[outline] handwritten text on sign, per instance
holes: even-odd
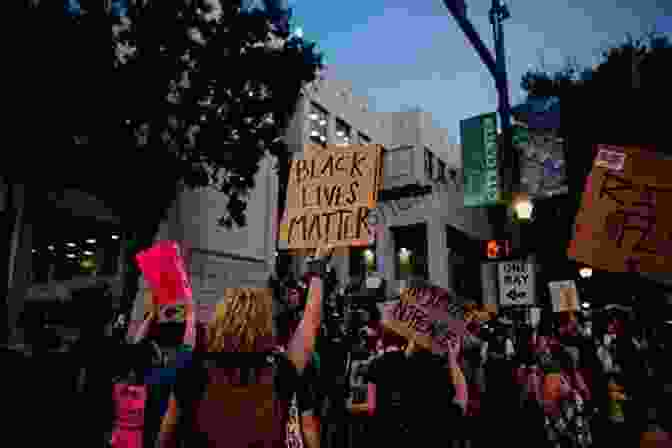
[[[368,215],[370,209],[375,208],[380,174],[381,148],[375,145],[357,146],[323,148],[308,146],[304,152],[304,159],[292,161],[288,189],[287,207],[288,221],[288,245],[290,249],[309,248],[317,247],[321,242],[328,242],[336,246],[368,245]]]
[[[672,203],[672,178],[668,175],[672,170],[672,161],[660,158],[657,154],[636,148],[626,147],[620,149],[624,155],[622,168],[618,171],[608,167],[599,156],[587,181],[581,207],[576,219],[574,238],[569,247],[568,254],[570,258],[594,267],[614,272],[672,272],[672,213],[666,205]]]
[[[448,349],[448,342],[455,337],[461,338],[465,332],[465,324],[462,307],[449,292],[444,289],[436,287],[428,287],[426,288],[408,288],[403,291],[399,301],[385,306],[383,310],[383,320],[386,326],[409,340],[415,340],[418,344],[435,353],[445,353]]]
[[[511,305],[529,305],[533,304],[534,298],[534,265],[522,261],[500,262],[499,265],[500,304],[504,306]]]

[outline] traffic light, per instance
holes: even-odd
[[[511,251],[510,242],[507,240],[488,240],[486,246],[486,255],[488,259],[496,259],[511,256]]]

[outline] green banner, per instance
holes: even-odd
[[[489,113],[460,121],[460,125],[464,180],[464,207],[475,207],[493,205],[499,203],[502,198],[498,162],[497,127],[497,113]]]

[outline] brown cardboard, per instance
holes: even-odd
[[[587,180],[581,207],[577,215],[573,238],[568,249],[568,257],[595,268],[613,272],[628,272],[655,273],[672,272],[672,174],[672,161],[664,159],[652,152],[635,147],[609,147],[600,144],[602,154],[597,157],[591,173]],[[626,158],[614,156],[620,151]]]
[[[309,144],[304,151],[304,158],[292,161],[288,186],[287,213],[286,235],[289,249],[315,248],[324,243],[328,243],[335,247],[368,245],[369,241],[367,216],[370,210],[375,208],[378,194],[382,147],[375,145],[329,146],[325,148]]]

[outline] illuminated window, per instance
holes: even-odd
[[[347,145],[352,144],[352,131],[350,126],[342,120],[338,119],[336,121],[335,136],[335,140],[336,144],[341,145]]]
[[[310,142],[322,145],[326,145],[328,141],[328,128],[329,116],[328,112],[315,103],[311,103],[308,116],[309,126],[308,125]]]
[[[32,277],[33,282],[42,283],[49,281],[64,281],[79,277],[86,277],[95,275],[104,276],[112,276],[118,273],[121,246],[120,231],[116,226],[89,218],[62,217],[54,219],[58,223],[50,222],[48,227],[34,226],[34,235]]]

